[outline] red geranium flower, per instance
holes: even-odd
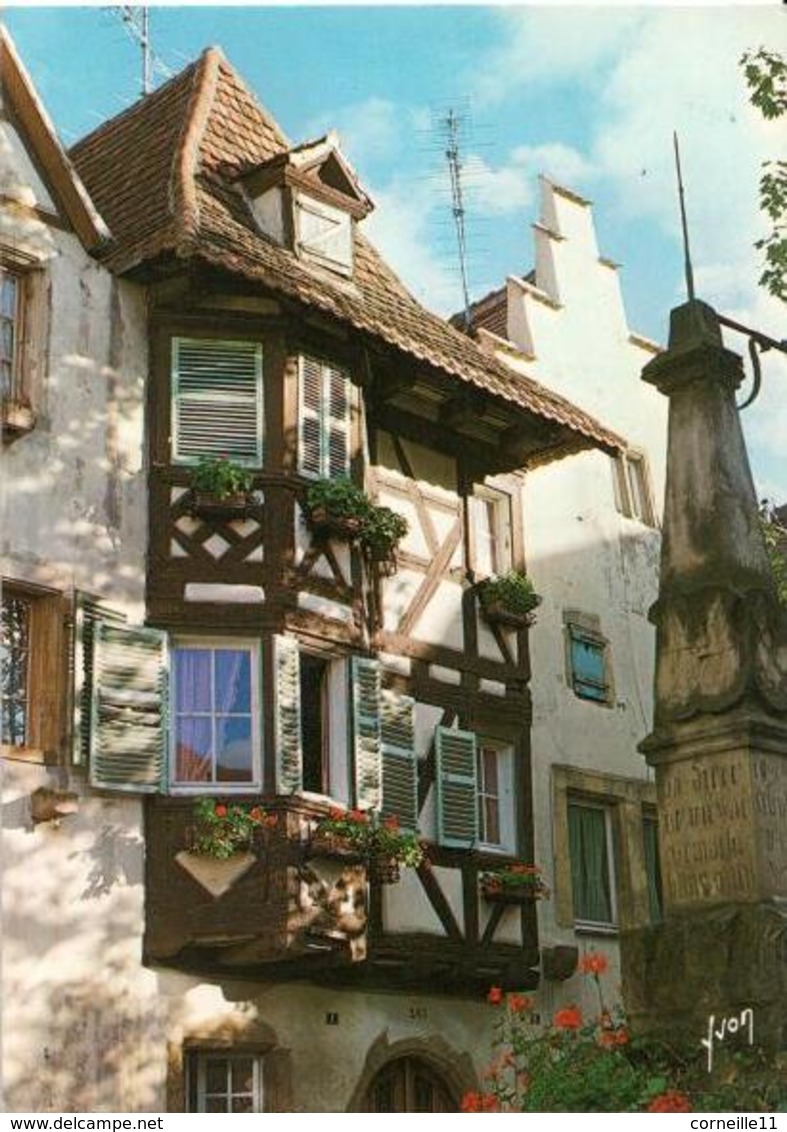
[[[464,1095],[461,1102],[461,1111],[467,1113],[481,1112],[481,1105],[482,1097],[480,1093],[471,1091]]]
[[[387,830],[396,831],[399,829],[399,819],[395,814],[384,819],[383,825]]]
[[[487,995],[487,1000],[490,1005],[500,1005],[503,1000],[503,989],[499,986],[491,986]]]
[[[553,1019],[554,1026],[559,1029],[574,1030],[578,1030],[582,1024],[582,1015],[580,1010],[576,1005],[571,1005],[556,1012]]]
[[[678,1090],[669,1090],[654,1098],[648,1106],[647,1111],[653,1113],[693,1112],[689,1098],[683,1093]]]
[[[518,994],[510,994],[508,997],[508,1005],[510,1010],[514,1013],[519,1013],[533,1008],[533,1002],[532,998]]]
[[[228,810],[226,804],[217,803],[214,808],[214,812],[216,817],[223,818],[227,816]]]
[[[605,973],[608,967],[608,962],[606,956],[599,952],[589,951],[584,954],[581,958],[578,965],[578,969],[580,973],[588,975],[599,976]]]
[[[345,815],[345,811],[340,808],[336,807],[332,807],[329,811],[329,819],[333,821],[339,821],[344,819]]]
[[[263,821],[265,814],[259,806],[254,806],[249,812],[249,818],[253,821],[257,823],[261,823]]]
[[[349,819],[355,822],[364,823],[368,821],[368,815],[364,812],[357,809],[352,809],[348,815]]]

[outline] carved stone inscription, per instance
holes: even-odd
[[[757,899],[760,891],[757,873],[755,825],[751,788],[751,771],[747,755],[731,752],[726,754],[664,766],[659,786],[659,805],[666,904],[671,907]]]
[[[760,856],[761,877],[765,896],[787,898],[787,757],[776,755],[756,755],[752,762],[752,784],[754,813],[756,822]]]

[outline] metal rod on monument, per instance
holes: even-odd
[[[685,204],[684,188],[682,178],[678,137],[677,132],[673,132],[674,150],[679,193],[679,198],[684,250],[684,264],[688,301],[694,301],[695,297],[693,272],[690,254],[688,229]]]

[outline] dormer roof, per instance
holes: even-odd
[[[513,407],[555,424],[553,440],[545,444],[543,458],[594,445],[615,451],[623,442],[600,423],[529,378],[512,374],[504,365],[482,353],[473,342],[419,304],[355,226],[353,281],[337,277],[297,256],[293,250],[267,238],[253,218],[245,179],[258,176],[263,168],[290,169],[293,175],[306,177],[328,167],[345,199],[367,197],[331,135],[294,147],[216,47],[209,49],[195,62],[165,85],[75,144],[71,157],[113,230],[114,240],[105,262],[120,273],[146,270],[167,256],[198,261],[245,278],[329,316]]]

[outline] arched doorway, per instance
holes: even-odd
[[[375,1113],[422,1112],[459,1112],[458,1099],[453,1096],[446,1083],[434,1069],[420,1058],[405,1056],[389,1061],[374,1077],[366,1092],[363,1111]]]

